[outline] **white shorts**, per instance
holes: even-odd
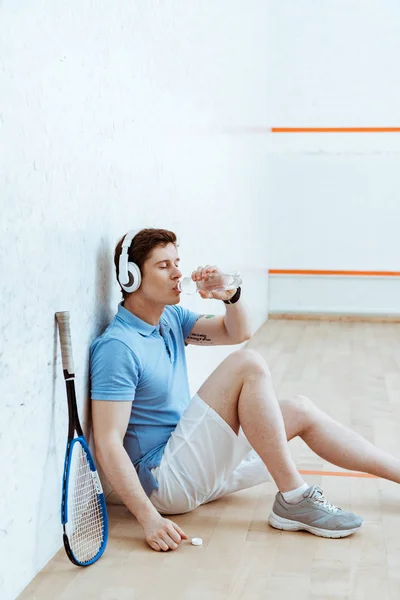
[[[177,514],[189,512],[202,504],[215,500],[227,494],[254,486],[271,480],[266,467],[259,456],[253,449],[241,429],[238,436],[218,413],[208,405],[196,394],[182,416],[176,428],[167,443],[160,465],[151,470],[159,485],[159,489],[152,492],[150,499],[157,510],[163,514]]]

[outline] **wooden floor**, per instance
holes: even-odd
[[[334,503],[365,516],[365,525],[358,534],[341,540],[321,539],[305,533],[278,532],[266,525],[275,492],[274,484],[270,483],[232,495],[174,519],[190,537],[203,537],[203,547],[194,547],[187,542],[174,552],[158,554],[145,545],[140,526],[123,506],[110,506],[110,540],[105,555],[98,563],[86,569],[72,567],[62,550],[24,591],[19,600],[290,600],[334,600],[343,599],[366,600],[398,600],[400,596],[400,485],[376,479],[311,475],[305,477],[310,484],[319,484]],[[309,396],[322,408],[378,445],[400,456],[400,324],[302,321],[269,321],[249,344],[264,356],[270,366],[279,398],[285,398],[300,393]],[[293,440],[291,447],[301,469],[320,471],[340,470],[316,457],[300,440]]]

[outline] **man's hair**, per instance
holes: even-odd
[[[163,229],[149,228],[145,228],[138,232],[133,239],[128,252],[128,261],[136,263],[141,271],[145,262],[148,258],[155,247],[160,246],[164,247],[170,243],[177,245],[177,236],[171,231]],[[114,254],[114,261],[117,279],[119,282],[119,259],[121,254],[122,246],[125,235],[119,241],[116,246]],[[120,288],[124,299],[128,297],[129,293]]]

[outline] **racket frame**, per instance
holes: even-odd
[[[104,552],[108,541],[108,516],[104,493],[101,484],[97,469],[82,429],[79,418],[77,407],[75,388],[75,375],[73,367],[72,351],[70,335],[69,318],[69,312],[56,313],[56,318],[59,325],[60,338],[63,361],[63,372],[67,393],[69,426],[68,427],[68,436],[64,464],[62,486],[61,513],[61,522],[63,526],[63,541],[65,550],[70,561],[77,566],[89,566],[98,560]],[[73,449],[78,442],[86,453],[92,477],[98,496],[103,518],[102,525],[103,540],[98,552],[91,560],[82,562],[78,560],[75,556],[71,548],[66,530],[66,525],[68,522],[68,500],[69,480],[71,465],[71,460]],[[68,336],[70,356],[66,357],[63,345],[61,329],[61,319],[63,324],[62,327],[66,336]]]

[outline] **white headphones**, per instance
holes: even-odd
[[[123,239],[121,252],[119,260],[118,279],[121,286],[128,294],[136,291],[140,287],[142,279],[140,269],[136,263],[128,261],[128,252],[134,238],[141,229],[129,230]]]

